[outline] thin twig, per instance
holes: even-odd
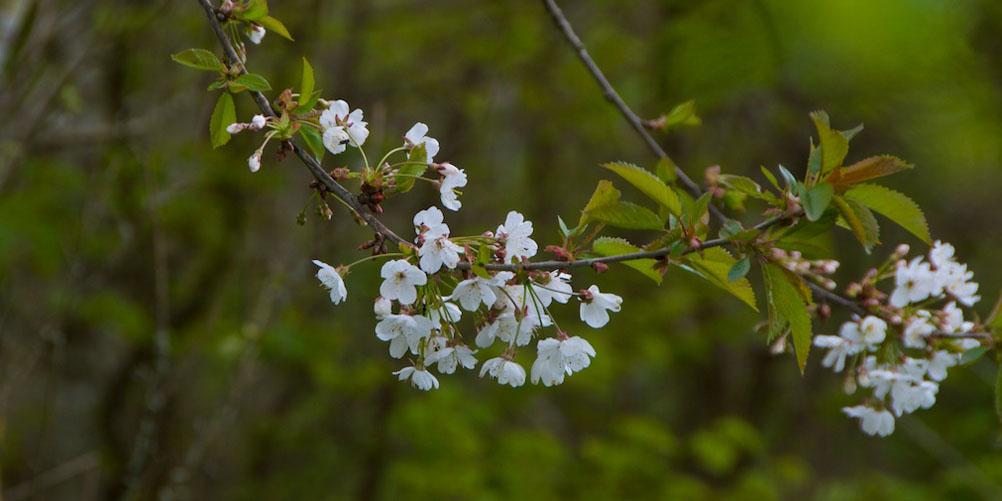
[[[317,180],[321,182],[331,193],[343,201],[377,232],[399,245],[413,246],[413,245],[396,234],[378,219],[363,205],[358,201],[357,197],[331,177],[321,166],[317,160],[296,144],[295,140],[289,139],[288,143]],[[227,58],[231,61],[240,61],[235,49],[222,28],[217,18],[216,11],[209,0],[198,0],[208,18],[210,26],[217,38]],[[261,92],[248,90],[262,112],[269,116],[278,117],[268,100]],[[246,68],[241,65],[239,70],[241,75],[247,73]]]
[[[614,105],[640,136],[655,155],[675,166],[674,171],[680,182],[697,198],[703,194],[703,190],[682,170],[675,164],[664,150],[648,132],[644,126],[642,121],[622,99],[587,52],[586,48],[561,10],[553,0],[543,0],[544,5],[569,44],[573,47],[580,60],[601,88],[605,98]],[[711,204],[708,209],[721,222],[728,220],[717,207]]]

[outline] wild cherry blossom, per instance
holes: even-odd
[[[363,113],[360,108],[349,112],[350,108],[347,102],[343,100],[336,100],[325,110],[320,114],[319,121],[324,130],[326,136],[328,131],[340,128],[340,132],[332,133],[342,141],[346,139],[351,146],[359,147],[364,144],[369,134],[367,127],[367,122],[363,121]]]
[[[447,346],[434,352],[425,358],[425,363],[429,365],[437,362],[437,368],[440,373],[447,374],[451,374],[455,372],[457,366],[461,366],[467,369],[472,369],[476,366],[477,360],[473,355],[477,352],[464,345],[458,344],[453,346]]]
[[[315,275],[320,281],[330,292],[330,300],[336,305],[346,300],[346,288],[343,279],[336,269],[329,265],[318,260],[311,261],[320,268]]]
[[[583,291],[584,296],[581,298],[580,313],[580,319],[593,328],[599,328],[605,325],[609,321],[610,317],[608,311],[619,312],[621,308],[622,300],[620,296],[609,293],[602,293],[597,286],[591,285],[587,291]]]
[[[409,349],[412,354],[417,354],[421,339],[430,337],[433,324],[431,320],[426,317],[418,315],[391,314],[385,316],[377,325],[375,331],[379,340],[390,341],[390,355],[394,358],[401,358]]]
[[[930,379],[937,381],[942,381],[947,377],[947,368],[954,366],[959,362],[959,358],[958,354],[953,353],[946,351],[935,351],[929,360],[927,373]]]
[[[851,417],[860,419],[860,427],[865,433],[882,437],[890,435],[894,431],[895,421],[894,416],[886,410],[880,410],[870,407],[862,405],[851,407],[846,407],[841,410],[846,414]]]
[[[895,288],[890,298],[890,304],[896,307],[901,308],[911,303],[923,301],[931,295],[936,287],[935,277],[928,263],[923,262],[921,257],[917,257],[907,264],[899,264],[896,271],[895,280]]]
[[[467,182],[467,177],[463,169],[459,169],[450,163],[446,162],[440,165],[439,170],[442,177],[439,190],[440,190],[441,202],[443,206],[453,211],[457,211],[461,208],[462,204],[458,199],[455,189],[466,186]]]
[[[249,41],[256,45],[261,43],[262,40],[266,34],[266,29],[262,26],[258,24],[254,23],[250,23],[250,25],[246,32]]]
[[[385,263],[381,269],[381,276],[384,280],[380,287],[380,294],[387,299],[396,300],[405,305],[413,304],[417,297],[416,286],[427,284],[427,276],[417,267],[404,260],[393,260]]]
[[[533,227],[531,222],[524,219],[523,215],[515,211],[510,211],[507,215],[504,223],[497,228],[496,237],[504,242],[505,248],[505,260],[510,263],[513,259],[517,262],[525,258],[532,258],[536,253],[538,248],[536,242],[530,238],[533,232]]]
[[[858,336],[852,336],[848,337],[842,336],[818,335],[813,338],[813,345],[822,348],[828,348],[829,350],[822,361],[822,366],[832,368],[837,373],[842,371],[845,365],[845,361],[846,357],[854,355],[860,352],[864,347]],[[851,330],[847,333],[852,334]]]
[[[433,206],[420,211],[413,217],[413,223],[417,234],[427,239],[434,235],[448,235],[450,232],[448,225],[444,224],[444,216],[441,210]]]
[[[561,384],[565,376],[584,369],[590,365],[590,357],[597,355],[594,349],[587,341],[580,337],[575,336],[561,340],[550,338],[540,340],[537,344],[538,356],[531,369],[531,382],[536,385],[541,380],[545,386]]]
[[[411,147],[415,147],[423,144],[425,148],[426,158],[427,162],[432,164],[434,156],[439,152],[439,142],[435,139],[426,135],[429,129],[425,123],[418,122],[408,130],[404,137],[405,141],[405,146]]]
[[[380,296],[375,300],[373,309],[375,315],[377,319],[381,319],[386,316],[390,315],[392,312],[392,301]]]
[[[492,281],[475,275],[473,278],[467,279],[458,283],[454,289],[451,297],[459,302],[463,309],[470,311],[476,311],[482,303],[488,307],[492,306],[497,300]]]
[[[413,386],[421,390],[427,391],[439,388],[439,383],[436,377],[427,370],[423,368],[418,368],[411,366],[392,373],[398,376],[398,380],[402,381],[409,380]]]
[[[429,317],[433,323],[434,327],[437,329],[442,329],[442,322],[450,323],[454,324],[460,322],[462,316],[462,312],[458,306],[450,302],[446,302],[440,307],[429,310]]]
[[[448,233],[433,235],[431,238],[426,237],[432,232],[427,232],[425,241],[418,250],[419,262],[421,269],[430,274],[438,272],[443,265],[449,269],[453,269],[458,265],[460,252],[463,252],[463,248],[451,241],[448,237]],[[444,225],[440,225],[439,230]],[[446,232],[449,229],[445,227]]]
[[[262,152],[258,149],[248,160],[248,165],[251,172],[256,172],[260,169],[261,165],[261,160]]]
[[[489,374],[489,376],[496,379],[499,384],[503,385],[507,384],[513,387],[517,387],[523,385],[525,381],[526,375],[524,368],[520,365],[504,357],[496,357],[484,362],[481,368],[480,377],[484,377],[485,374]]]

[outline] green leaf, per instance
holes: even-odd
[[[995,407],[997,415],[1001,425],[1002,423],[1002,365],[1000,365],[998,375],[996,380],[995,389]]]
[[[786,168],[779,164],[778,168],[780,173],[787,185],[790,189],[792,193],[797,194],[798,192],[798,182],[793,174],[789,172]]]
[[[176,54],[171,55],[172,60],[183,65],[196,69],[208,71],[225,71],[226,69],[222,63],[212,52],[202,49],[191,48]]]
[[[627,229],[663,230],[664,220],[647,208],[629,202],[617,201],[617,202],[598,207],[587,212],[588,216],[593,219],[612,226]]]
[[[235,107],[232,97],[229,93],[223,92],[219,96],[210,120],[210,136],[211,142],[214,148],[224,145],[229,141],[231,136],[226,130],[228,126],[236,121]]]
[[[667,208],[670,213],[677,216],[681,213],[681,203],[677,194],[660,179],[649,171],[635,165],[620,162],[602,164],[602,167],[611,170],[663,207]]]
[[[590,212],[602,206],[616,203],[619,199],[621,195],[620,191],[613,187],[611,181],[605,180],[600,180],[589,201],[586,205],[579,220],[579,226],[586,223],[593,218],[590,217]]]
[[[314,128],[308,126],[304,126],[299,129],[299,133],[308,147],[312,152],[318,161],[323,158],[325,150],[320,133]]]
[[[271,87],[267,80],[261,75],[252,73],[248,73],[238,77],[235,81],[253,91],[261,92],[264,91],[271,90]]]
[[[708,281],[732,294],[756,311],[758,311],[753,288],[747,278],[740,278],[734,281],[729,280],[729,273],[737,260],[720,247],[703,250],[700,254],[691,254],[677,259],[683,269],[698,274]]]
[[[677,181],[676,166],[669,157],[661,157],[655,167],[655,173],[660,180],[667,184]]]
[[[833,185],[823,182],[813,186],[802,194],[802,201],[806,216],[811,221],[816,221],[821,217],[831,200],[834,190]]]
[[[1002,296],[1001,294],[995,305],[986,319],[983,324],[993,330],[1002,329]]]
[[[725,174],[720,176],[720,182],[727,187],[738,192],[772,203],[778,202],[778,198],[770,192],[763,191],[760,185],[748,177]]]
[[[739,222],[731,219],[726,219],[722,225],[718,233],[720,238],[726,239],[732,236],[740,233],[744,231],[744,229]]]
[[[304,100],[302,96],[300,96],[297,107],[294,111],[294,113],[299,114],[304,114],[310,111],[314,108],[316,104],[319,99],[321,92],[320,90],[314,90],[310,96]]]
[[[488,280],[492,278],[488,271],[482,266],[475,264],[471,266],[471,270],[479,277]]]
[[[490,262],[491,256],[491,251],[490,246],[485,244],[481,244],[478,249],[476,264],[483,266],[484,265]]]
[[[268,12],[267,0],[251,0],[243,12],[237,14],[237,18],[240,19],[250,21],[257,21],[266,16],[267,16]]]
[[[395,177],[396,185],[395,193],[405,193],[412,189],[415,183],[415,176],[419,176],[427,170],[427,156],[424,143],[423,143],[412,148],[408,155],[408,163],[400,167]]]
[[[811,344],[812,332],[811,321],[806,304],[798,291],[799,286],[790,282],[789,275],[782,269],[771,263],[765,263],[763,269],[771,315],[775,315],[774,321],[779,324],[789,324],[797,360],[801,373],[804,372]]]
[[[770,182],[776,190],[782,190],[779,185],[777,180],[775,176],[763,166],[759,166],[763,174]]]
[[[827,180],[836,186],[836,191],[841,192],[846,190],[853,184],[868,180],[893,174],[913,167],[897,157],[889,156],[875,156],[863,160],[852,165],[833,172],[828,176]]]
[[[309,100],[313,93],[315,85],[314,71],[312,67],[304,56],[302,59],[303,64],[302,71],[300,93],[299,101]]]
[[[990,346],[978,346],[967,351],[962,354],[959,364],[963,365],[969,365],[975,362],[992,349]]]
[[[289,32],[282,22],[275,18],[270,16],[265,16],[255,21],[264,27],[268,30],[274,32],[291,41],[294,41]]]
[[[903,194],[883,186],[872,184],[859,184],[846,192],[844,196],[858,201],[867,207],[898,224],[927,243],[931,243],[931,237],[924,214],[919,206],[911,199]]]
[[[616,256],[640,252],[640,248],[621,238],[605,237],[598,237],[592,245],[592,250],[597,254],[604,256]],[[653,268],[656,263],[656,259],[645,259],[628,260],[622,263],[640,272],[660,285],[663,275]]]
[[[850,229],[864,247],[868,254],[873,246],[879,243],[879,228],[875,219],[871,211],[859,202],[853,199],[839,196],[833,196],[832,201],[840,213],[841,217],[839,223]]]
[[[695,113],[695,100],[690,100],[676,105],[667,115],[662,115],[659,119],[655,120],[660,130],[666,130],[681,125],[689,125],[693,126],[701,124],[701,119]]]
[[[728,281],[733,282],[746,276],[750,269],[750,260],[747,256],[733,264],[728,272]]]
[[[820,148],[815,147],[812,139],[810,143],[810,153],[808,163],[808,172],[811,174],[816,174],[820,172],[822,167],[822,156]]]
[[[821,171],[822,175],[827,174],[841,165],[848,152],[848,146],[849,140],[841,132],[831,129],[827,114],[823,111],[816,111],[810,114],[810,115],[816,126],[819,136],[819,143],[822,157],[821,164]]]
[[[846,139],[850,141],[860,132],[864,129],[864,125],[862,123],[851,129],[841,131],[841,133]]]

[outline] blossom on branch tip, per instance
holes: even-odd
[[[440,193],[442,205],[451,210],[458,211],[462,205],[458,198],[455,189],[466,186],[467,182],[467,177],[463,169],[460,169],[447,162],[440,165],[439,171],[442,176],[440,187]]]
[[[311,261],[320,268],[315,275],[320,281],[330,292],[330,300],[336,305],[346,300],[346,288],[343,280],[339,272],[331,266],[318,260]]]
[[[497,357],[486,361],[481,368],[480,377],[484,377],[486,373],[491,377],[496,379],[499,384],[503,385],[507,384],[513,387],[517,387],[523,385],[525,381],[526,375],[524,368],[520,365],[512,361],[502,357]]]
[[[427,284],[427,276],[417,267],[404,260],[394,260],[386,262],[382,267],[380,274],[384,280],[380,287],[380,295],[387,299],[396,300],[405,305],[413,304],[417,297],[416,286]]]
[[[434,157],[439,151],[439,142],[435,139],[426,135],[429,129],[425,123],[418,122],[408,130],[404,137],[405,141],[405,146],[410,147],[415,147],[424,144],[427,162],[432,163]]]
[[[409,380],[413,386],[421,390],[427,391],[439,388],[439,383],[436,377],[427,370],[423,368],[419,369],[415,367],[411,366],[392,373],[398,376],[398,381],[404,381]]]
[[[340,128],[340,132],[335,134],[340,138],[343,134],[342,141],[346,139],[351,146],[359,147],[364,144],[369,134],[367,127],[367,122],[363,121],[363,113],[361,109],[350,110],[348,103],[343,100],[336,100],[330,104],[328,108],[322,112],[319,118],[319,124],[327,131]]]
[[[619,312],[621,308],[622,300],[620,296],[613,294],[600,292],[597,286],[591,285],[587,291],[583,291],[584,296],[580,306],[580,319],[593,328],[599,328],[605,325],[609,321],[610,317],[608,311]]]

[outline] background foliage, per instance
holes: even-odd
[[[388,373],[399,368],[372,333],[371,299],[377,294],[376,264],[348,276],[349,301],[334,309],[314,278],[310,258],[343,263],[362,255],[347,244],[369,238],[343,211],[330,223],[311,214],[305,227],[294,224],[308,194],[309,175],[293,157],[279,163],[267,153],[261,173],[249,175],[245,160],[257,145],[248,133],[213,151],[206,133],[213,102],[206,74],[180,69],[168,56],[190,46],[216,49],[196,2],[3,0],[0,51],[0,194],[0,462],[5,498],[387,499],[626,498],[996,499],[1002,495],[1002,463],[992,402],[993,361],[953,370],[933,409],[903,418],[890,439],[868,438],[837,410],[849,402],[837,378],[811,362],[802,378],[792,356],[772,356],[753,326],[762,319],[737,300],[679,273],[671,273],[660,287],[625,268],[593,280],[627,298],[623,311],[604,330],[584,333],[599,352],[592,366],[557,388],[507,389],[469,374],[444,379],[442,389],[425,395],[393,380]],[[634,109],[652,118],[686,99],[696,99],[704,125],[675,132],[663,141],[675,160],[696,178],[711,164],[761,180],[758,165],[784,164],[799,173],[806,163],[811,109],[826,108],[841,129],[865,122],[849,160],[890,152],[918,166],[888,183],[923,204],[935,237],[952,242],[973,268],[989,304],[1002,279],[997,263],[1002,147],[1002,11],[997,2],[725,0],[636,2],[593,0],[564,6],[595,58]],[[649,154],[588,78],[539,5],[529,1],[273,1],[271,8],[298,40],[294,45],[271,34],[252,53],[252,65],[278,89],[297,86],[301,56],[310,57],[325,95],[365,109],[373,146],[394,146],[413,121],[425,121],[444,146],[439,156],[465,168],[470,178],[463,210],[449,222],[459,233],[490,229],[512,208],[535,220],[540,242],[557,241],[556,214],[573,221],[597,180],[610,176],[597,164],[620,159],[653,166]],[[414,211],[435,202],[436,192],[419,190],[383,204],[391,227],[403,230]],[[848,233],[832,247],[843,260],[842,284],[882,257],[865,257]],[[921,244],[901,229],[886,224],[883,242]],[[167,359],[156,359],[157,332],[169,339]],[[254,105],[241,94],[237,115],[249,119]],[[839,316],[815,330],[832,334]]]

